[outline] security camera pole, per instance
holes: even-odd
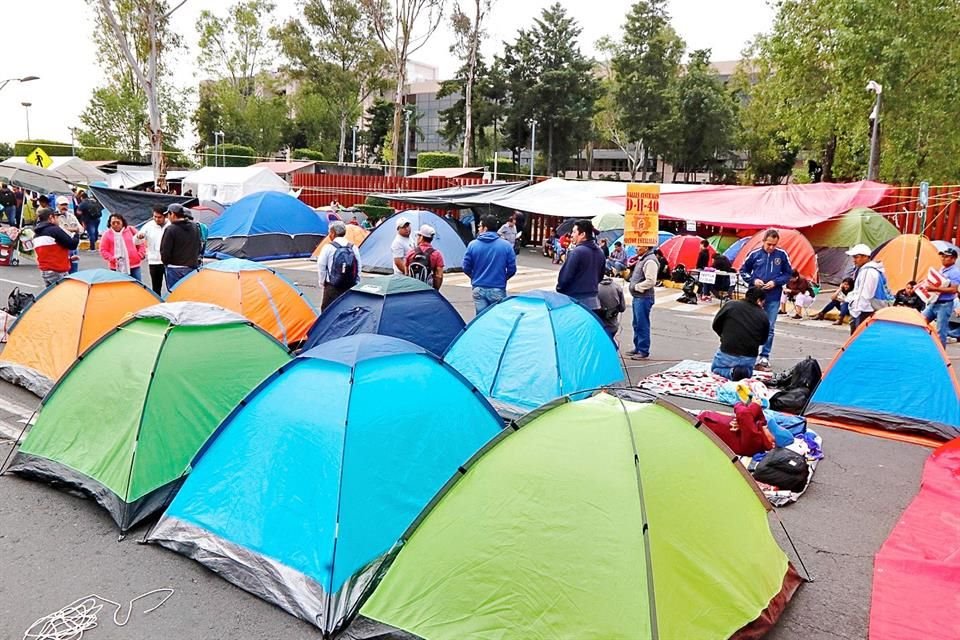
[[[876,96],[875,104],[870,117],[872,122],[871,143],[867,179],[873,181],[878,180],[879,166],[879,119],[881,104],[882,85],[872,80],[866,85],[866,90],[875,92]]]

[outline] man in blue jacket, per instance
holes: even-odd
[[[496,219],[492,216],[483,216],[478,227],[479,233],[477,238],[470,242],[463,259],[463,272],[471,278],[471,282],[476,311],[478,315],[485,309],[505,298],[507,282],[516,272],[516,256],[512,245],[498,236]]]
[[[776,229],[768,229],[764,234],[761,247],[752,251],[747,257],[740,268],[740,274],[748,286],[760,287],[765,293],[765,299],[763,307],[769,321],[769,331],[767,340],[761,348],[755,369],[759,371],[770,371],[769,357],[771,352],[783,286],[789,281],[792,271],[788,254],[782,249],[778,248],[780,237]]]
[[[598,285],[605,275],[606,258],[594,239],[594,229],[591,220],[578,220],[573,227],[571,233],[571,245],[575,245],[568,252],[564,263],[559,273],[556,290],[575,299],[587,308],[599,314],[601,306],[598,297]]]

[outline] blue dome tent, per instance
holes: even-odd
[[[225,210],[210,227],[207,243],[207,254],[217,257],[235,257],[258,261],[282,258],[308,257],[327,234],[328,222],[305,204],[291,195],[272,191],[252,193],[242,198]]]
[[[475,385],[500,411],[504,417],[515,417],[565,395],[621,383],[627,380],[618,352],[594,313],[565,295],[543,291],[531,291],[520,295],[512,296],[486,310],[474,319],[448,349],[444,359]]]
[[[445,266],[444,272],[461,271],[466,245],[456,230],[446,221],[435,213],[428,211],[409,210],[397,213],[386,220],[372,231],[359,248],[363,270],[374,273],[389,274],[393,273],[393,262],[390,247],[396,235],[396,220],[401,217],[411,222],[412,229],[411,238],[415,239],[417,231],[422,224],[433,226],[437,234],[432,244],[443,255]]]
[[[193,470],[173,502],[147,539],[193,558],[234,584],[321,628],[327,638],[346,626],[359,609],[394,545],[460,466],[501,432],[502,421],[478,392],[452,368],[416,345],[390,337],[364,335],[338,339],[301,355],[258,387],[225,421],[193,462]],[[324,390],[323,398],[305,396],[305,390]]]
[[[803,415],[843,425],[859,425],[891,431],[910,431],[945,440],[960,437],[960,386],[953,367],[937,336],[919,313],[906,307],[888,307],[880,310],[863,324],[840,350],[824,374],[823,378],[810,399]],[[904,354],[908,354],[909,366],[905,366]],[[865,376],[869,376],[869,384],[864,384]]]
[[[750,240],[751,236],[739,239],[735,242],[723,252],[724,256],[728,258],[732,263],[736,258],[746,243]]]
[[[463,319],[450,303],[438,292],[424,283],[408,277],[392,275],[388,276],[367,276],[356,286],[342,295],[321,314],[310,328],[304,348],[305,351],[334,339],[356,334],[375,334],[391,336],[411,342],[441,356],[464,327]]]

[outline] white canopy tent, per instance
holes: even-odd
[[[190,173],[183,178],[182,188],[185,193],[188,189],[201,201],[210,200],[225,204],[231,204],[250,194],[263,191],[289,192],[289,184],[275,173],[263,167],[250,166],[248,167],[206,167]]]
[[[120,167],[116,173],[110,174],[106,178],[107,185],[111,188],[119,189],[117,188],[131,189],[146,184],[152,184],[154,181],[154,174],[151,168],[139,169]],[[187,171],[168,171],[166,175],[167,180],[181,180],[191,173]]]
[[[51,156],[52,164],[47,169],[57,172],[66,181],[74,184],[89,185],[93,183],[107,180],[107,175],[88,162],[76,156]],[[3,164],[27,164],[25,157],[13,157],[3,161]]]

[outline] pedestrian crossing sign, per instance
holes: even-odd
[[[50,167],[53,163],[53,162],[49,155],[41,148],[37,147],[36,149],[26,156],[26,162],[28,163],[45,169]]]

